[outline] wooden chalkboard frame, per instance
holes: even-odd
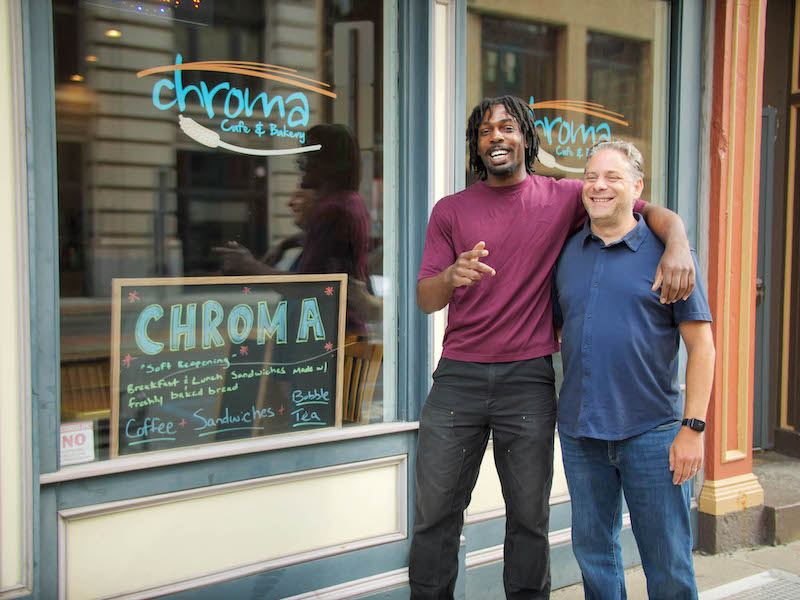
[[[269,275],[257,276],[189,277],[149,278],[112,278],[111,379],[110,458],[119,458],[120,375],[121,361],[120,345],[121,341],[122,299],[122,289],[127,286],[147,287],[152,286],[171,286],[264,283],[272,284],[289,283],[329,283],[339,284],[338,330],[337,335],[335,421],[332,427],[341,428],[343,415],[343,379],[348,274],[336,274]],[[258,437],[269,437],[296,434],[300,432],[286,432],[262,435]],[[147,450],[136,455],[174,451],[175,449]],[[232,443],[228,441],[211,442],[217,444]],[[195,446],[182,446],[178,449],[184,450]]]

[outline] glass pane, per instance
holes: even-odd
[[[120,2],[116,0],[54,0],[55,63],[60,267],[62,465],[97,460],[122,453],[139,452],[328,426],[378,422],[395,413],[383,391],[383,158],[383,2],[368,0],[213,0]],[[302,281],[335,274],[348,275],[339,328],[339,288],[324,309],[326,284],[265,283],[258,277],[292,275]],[[324,391],[296,366],[340,369]],[[303,301],[318,294],[319,317],[335,323],[315,322],[315,308]],[[180,389],[156,390],[154,382],[180,380]],[[249,384],[234,389],[233,380],[250,370]],[[307,409],[312,399],[328,401],[324,411]],[[203,310],[208,302],[217,302],[225,317]],[[149,305],[159,305],[164,317],[144,312]],[[341,405],[336,407],[336,382],[342,382]],[[174,436],[176,429],[198,433]],[[187,282],[175,278],[214,278]],[[249,428],[232,426],[246,420]]]
[[[467,113],[483,98],[511,94],[528,101],[534,109],[541,143],[540,159],[535,168],[538,174],[557,178],[582,176],[586,149],[598,140],[617,137],[633,141],[642,152],[647,162],[644,199],[665,205],[667,82],[669,4],[661,0],[622,0],[614,3],[614,9],[595,10],[579,0],[567,0],[552,6],[535,3],[505,3],[501,13],[490,0],[470,1],[467,32]],[[474,175],[467,173],[468,184],[474,181]]]
[[[481,21],[481,49],[485,66],[483,82],[483,92],[485,96],[517,95],[522,97],[530,90],[535,90],[544,95],[555,94],[555,73],[552,67],[557,51],[556,45],[559,37],[559,28],[546,25],[541,23],[505,20],[486,16]]]
[[[605,106],[613,107],[618,112],[624,115],[629,124],[627,132],[633,136],[640,137],[648,129],[649,123],[648,104],[641,101],[651,84],[651,76],[648,59],[650,43],[604,34],[589,32],[587,39],[587,96],[595,102]],[[599,121],[598,117],[592,117],[595,122]]]
[[[589,31],[587,38],[587,97],[603,107],[612,107],[612,111],[619,114],[587,115],[586,124],[598,131],[606,131],[605,127],[615,126],[615,136],[628,139],[636,144],[645,157],[651,156],[652,103],[645,100],[653,86],[651,63],[651,42],[598,33]],[[650,177],[645,177],[645,189],[650,190]]]

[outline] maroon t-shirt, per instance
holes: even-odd
[[[574,179],[554,179],[530,174],[524,181],[511,186],[491,187],[481,180],[462,192],[443,198],[434,206],[429,222],[423,258],[418,280],[436,275],[454,263],[459,254],[470,250],[482,240],[489,255],[482,261],[496,270],[495,277],[487,276],[472,285],[456,288],[448,305],[448,322],[441,356],[454,360],[489,363],[523,360],[551,354],[559,349],[553,326],[551,290],[553,267],[567,237],[582,227],[587,217],[581,201],[582,181]],[[635,208],[638,212],[645,203],[638,201]]]

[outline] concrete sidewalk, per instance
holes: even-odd
[[[761,599],[767,600],[800,599],[800,540],[784,545],[741,549],[734,552],[709,555],[696,552],[694,558],[697,583],[701,600],[744,599],[752,600]],[[641,567],[626,570],[626,585],[628,596],[631,600],[647,599],[645,576]],[[582,584],[578,584],[554,591],[550,597],[554,600],[582,600],[584,596]],[[771,571],[771,576],[753,577]]]

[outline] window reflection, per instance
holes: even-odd
[[[53,0],[58,170],[62,386],[62,422],[91,421],[95,440],[94,460],[107,457],[110,410],[111,279],[234,275],[245,273],[347,273],[350,277],[347,308],[348,366],[360,361],[355,354],[368,354],[372,363],[367,393],[354,391],[372,399],[346,413],[349,423],[384,421],[381,361],[383,314],[381,296],[383,268],[382,125],[382,3],[370,0],[278,2],[274,0],[205,1],[194,19],[188,7],[177,8],[170,3],[144,2],[145,14],[122,10],[118,2]],[[178,120],[190,118],[196,129],[181,131]],[[296,154],[318,143],[322,150]],[[234,258],[224,250],[239,249]]]
[[[614,110],[624,115],[630,124],[629,132],[631,136],[640,137],[647,131],[650,126],[648,106],[641,102],[641,97],[647,93],[651,77],[651,70],[646,60],[649,54],[649,43],[623,37],[589,32],[587,39],[587,95],[593,101],[608,107],[615,107]]]
[[[588,9],[581,0],[571,0],[551,5],[525,3],[505,4],[501,12],[490,0],[471,0],[467,17],[467,107],[468,111],[483,98],[511,94],[530,102],[534,107],[541,143],[536,173],[557,178],[581,176],[587,149],[596,141],[609,138],[631,139],[650,161],[645,189],[646,200],[664,204],[665,179],[667,78],[669,3],[661,0],[619,0],[613,10],[597,11]]]
[[[346,324],[346,333],[351,336],[365,335],[367,321],[376,319],[380,313],[380,300],[374,297],[368,269],[370,246],[370,219],[363,199],[358,192],[361,175],[361,159],[357,141],[345,126],[337,124],[323,124],[312,127],[306,134],[306,146],[321,145],[321,150],[299,155],[297,161],[300,174],[298,182],[287,203],[294,224],[301,231],[283,239],[260,258],[256,258],[251,250],[238,241],[230,240],[223,246],[212,249],[222,258],[222,273],[230,275],[256,275],[286,272],[303,274],[320,273],[347,273],[349,278]],[[290,250],[296,250],[293,260],[287,264],[284,255]],[[283,261],[283,268],[276,266]]]
[[[527,99],[533,89],[537,96],[553,98],[556,91],[556,72],[554,66],[560,29],[541,23],[502,19],[484,16],[481,22],[481,41],[485,67],[483,82],[484,96],[513,95]]]

